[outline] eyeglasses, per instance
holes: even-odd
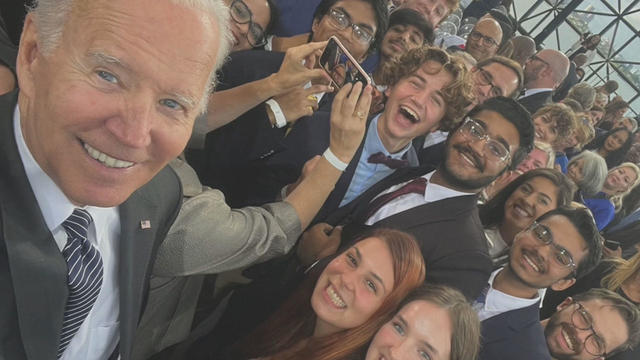
[[[246,4],[241,0],[234,0],[230,6],[230,11],[232,19],[237,23],[242,24],[249,24],[248,29],[248,33],[245,35],[249,43],[253,47],[257,47],[264,46],[266,43],[265,33],[262,27],[252,21],[253,14]]]
[[[339,30],[343,30],[351,27],[353,37],[359,42],[363,44],[369,44],[373,41],[374,35],[370,31],[366,29],[361,26],[352,23],[349,15],[345,12],[339,9],[334,8],[329,11],[329,15],[330,23]]]
[[[539,61],[548,66],[550,66],[550,64],[549,63],[538,56],[537,55],[533,55],[530,57],[530,61],[536,60]]]
[[[476,78],[479,84],[483,86],[489,85],[491,86],[490,91],[490,96],[495,97],[503,95],[501,89],[492,83],[493,77],[489,72],[479,67],[477,70],[477,74]]]
[[[462,134],[474,141],[486,141],[484,149],[488,157],[495,161],[504,162],[510,158],[510,151],[504,144],[492,138],[487,134],[485,129],[481,124],[469,117],[465,117],[465,121],[459,130]]]
[[[597,334],[593,326],[593,317],[580,302],[574,300],[572,301],[579,306],[572,312],[571,320],[574,327],[581,330],[588,330],[592,333],[584,340],[584,348],[590,355],[606,358],[606,345],[604,339]]]
[[[493,38],[484,35],[479,32],[475,31],[471,31],[471,33],[469,33],[469,37],[475,41],[480,41],[484,46],[491,47],[497,46],[499,44]]]
[[[540,243],[544,245],[548,245],[552,247],[554,252],[553,257],[554,261],[561,266],[571,268],[575,276],[575,271],[576,265],[571,254],[564,248],[555,243],[553,239],[553,235],[550,230],[547,226],[534,221],[529,228],[529,230]]]

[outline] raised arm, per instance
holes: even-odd
[[[305,84],[310,81],[327,78],[327,76],[322,69],[313,69],[314,61],[304,61],[315,58],[315,53],[322,51],[327,42],[314,42],[288,49],[282,64],[277,72],[265,78],[247,83],[230,89],[214,92],[209,101],[206,119],[208,132],[225,125],[259,104],[275,96],[289,92],[297,88],[301,88]],[[331,89],[326,85],[316,85],[314,91],[319,92],[325,92]]]

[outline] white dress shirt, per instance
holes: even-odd
[[[536,88],[534,89],[527,89],[522,96],[521,96],[517,99],[521,99],[529,96],[534,95],[538,93],[550,91],[554,91],[553,90],[552,88]]]
[[[527,307],[532,305],[541,300],[545,290],[542,289],[538,291],[538,296],[531,299],[515,297],[493,288],[493,283],[496,276],[504,268],[500,268],[492,273],[488,281],[489,286],[484,303],[480,303],[476,300],[473,304],[474,309],[477,311],[480,321],[483,321],[494,316],[510,311]]]
[[[118,251],[120,232],[119,210],[115,207],[109,208],[103,208],[87,206],[83,208],[88,211],[94,220],[88,230],[88,240],[99,249],[103,263],[103,283],[98,297],[87,317],[65,350],[61,359],[80,359],[87,360],[108,358],[114,350],[119,340],[119,301],[118,278]],[[29,182],[48,228],[61,252],[67,243],[67,235],[62,224],[72,213],[77,206],[73,205],[56,184],[41,168],[32,155],[26,144],[21,130],[19,109],[17,105],[14,114],[14,134],[22,162]]]
[[[427,181],[427,186],[424,194],[409,193],[398,197],[389,202],[383,206],[366,221],[366,225],[371,225],[383,219],[396,214],[424,204],[459,196],[472,195],[475,193],[466,193],[455,190],[436,184],[429,182],[435,170],[423,176]],[[391,187],[379,194],[376,198],[382,195],[396,190],[408,183],[409,181]]]

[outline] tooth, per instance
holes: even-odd
[[[94,159],[104,164],[105,166],[115,168],[124,168],[132,166],[135,163],[126,161],[113,158],[93,148],[89,145],[85,143],[83,145],[88,154]]]

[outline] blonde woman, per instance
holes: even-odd
[[[620,209],[623,197],[640,182],[640,168],[636,165],[632,163],[626,162],[610,170],[609,171],[600,192],[589,198],[584,198],[584,204],[591,210],[599,230],[601,230],[610,223],[614,216],[616,211]]]

